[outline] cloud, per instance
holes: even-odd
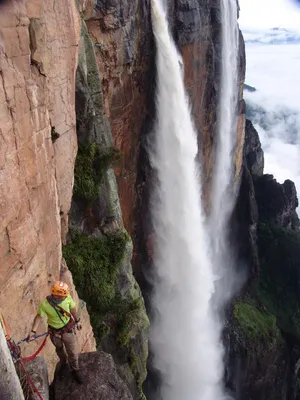
[[[248,43],[274,44],[300,44],[300,32],[298,32],[277,27],[267,31],[249,30],[248,29],[243,31],[245,41]]]
[[[287,0],[239,0],[241,10],[240,11],[240,25],[242,29],[267,29],[275,27],[283,27],[300,31],[300,7],[297,6],[297,1]]]
[[[246,83],[258,89],[254,92],[243,92],[247,105],[247,112],[259,133],[265,155],[265,173],[271,173],[281,183],[286,179],[290,179],[295,182],[298,194],[300,197],[300,99],[299,95],[300,79],[300,44],[263,44],[259,43],[253,44],[246,43],[247,64]]]

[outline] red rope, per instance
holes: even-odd
[[[47,337],[48,336],[47,334],[41,345],[36,351],[36,352],[32,354],[32,355],[22,359],[24,360],[22,361],[26,362],[30,361],[36,357],[41,351],[44,347],[46,343]]]
[[[21,359],[19,363],[23,370],[23,371],[25,374],[27,381],[33,390],[37,395],[40,400],[44,400],[43,399],[40,393],[36,387],[30,375],[26,369],[23,362],[24,360]]]
[[[9,329],[7,324],[2,314],[0,319],[1,325],[3,325],[6,338],[8,346],[10,350],[12,356],[19,364],[22,368],[26,377],[28,383],[36,394],[38,396],[39,400],[43,400],[42,396],[41,395],[35,385],[30,375],[26,369],[24,365],[24,363],[34,359],[41,351],[44,347],[46,343],[47,337],[49,333],[47,333],[47,334],[41,345],[36,351],[34,354],[25,358],[22,358],[20,354],[20,350],[19,346],[15,344],[15,342],[11,339]]]

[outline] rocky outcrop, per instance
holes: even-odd
[[[153,82],[154,61],[150,20],[150,2],[128,1],[95,1],[91,0],[82,5],[89,34],[93,41],[95,48],[96,58],[101,77],[104,101],[104,109],[110,123],[115,145],[124,155],[120,166],[117,170],[118,187],[123,215],[124,224],[129,233],[133,233],[134,219],[134,207],[136,203],[136,195],[135,186],[137,171],[137,163],[140,137],[145,125],[145,120],[148,114],[147,107],[148,101],[152,101],[150,93]]]
[[[123,156],[113,145],[110,125],[105,113],[102,80],[96,60],[94,45],[91,40],[84,21],[82,23],[78,68],[76,75],[76,101],[78,152],[75,165],[73,195],[68,242],[63,251],[64,256],[71,271],[78,291],[81,297],[86,300],[97,342],[99,348],[113,355],[118,371],[129,387],[134,399],[142,399],[142,384],[146,377],[146,363],[148,352],[148,331],[149,323],[141,293],[132,273],[131,261],[132,255],[132,242],[124,228],[115,176],[112,167],[121,161]]]
[[[26,363],[26,370],[39,393],[43,400],[49,400],[49,384],[48,369],[46,361],[43,357],[38,356],[32,360]],[[26,399],[30,396],[31,392],[28,385],[24,384],[27,381],[24,375],[24,369],[19,367],[18,363],[16,368],[18,372],[20,378],[23,383],[23,390]]]
[[[234,394],[236,399],[296,399],[299,395],[299,372],[298,365],[300,345],[299,316],[299,292],[296,284],[298,273],[298,261],[300,254],[299,220],[295,210],[298,204],[297,196],[294,184],[290,180],[280,184],[270,175],[263,175],[263,156],[258,135],[250,121],[247,120],[242,181],[234,216],[236,236],[234,240],[237,245],[240,265],[247,266],[248,276],[242,293],[234,300],[228,319],[224,337],[228,351],[226,384]]]
[[[0,374],[1,378],[0,383],[0,398],[3,400],[9,400],[12,398],[18,400],[24,400],[24,396],[21,387],[18,377],[16,373],[14,365],[8,349],[4,333],[0,323]]]
[[[245,148],[244,153],[246,161],[245,168],[248,168],[252,176],[259,176],[263,175],[264,165],[264,156],[258,134],[250,120],[246,120],[245,133]]]
[[[117,373],[115,365],[112,356],[103,352],[94,352],[80,355],[79,362],[81,367],[82,375],[84,381],[84,385],[79,385],[73,380],[69,371],[68,370],[62,380],[56,379],[53,385],[53,400],[63,400],[72,397],[72,400],[132,400],[133,398],[130,393],[126,384]]]
[[[72,195],[74,162],[77,150],[75,107],[75,77],[80,29],[80,20],[73,0],[67,0],[62,2],[35,0],[22,1],[12,0],[1,4],[0,21],[0,127],[0,221],[0,307],[7,320],[12,334],[17,340],[27,336],[39,303],[48,293],[51,282],[59,278],[62,252],[61,248],[65,238],[68,225],[68,216]],[[49,341],[43,353],[49,362],[51,376],[56,360],[53,347]],[[32,353],[38,346],[34,343],[23,347],[24,354]],[[84,343],[85,349],[93,349],[93,343]]]
[[[298,200],[295,185],[292,181],[286,180],[283,184],[279,184],[274,178],[273,175],[265,175],[255,181],[255,189],[256,197],[262,221],[266,221],[269,223],[275,222],[274,223],[285,228],[296,229],[299,227],[299,221],[296,210],[298,206]]]

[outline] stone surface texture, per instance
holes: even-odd
[[[126,385],[117,373],[115,365],[112,356],[103,352],[95,352],[81,355],[79,361],[82,368],[82,376],[84,380],[84,385],[78,385],[70,376],[70,372],[66,374],[65,378],[61,380],[57,379],[54,383],[53,388],[54,400],[62,400],[72,398],[72,400],[131,400],[133,399]]]
[[[80,29],[80,19],[73,0],[66,0],[62,2],[35,0],[21,1],[14,0],[0,4],[0,222],[0,307],[10,327],[12,336],[17,340],[26,336],[30,330],[33,318],[40,302],[49,292],[50,283],[59,278],[61,259],[61,246],[65,239],[72,193],[74,163],[77,150],[75,108],[75,77]],[[53,347],[49,341],[43,353],[49,362],[51,377],[56,359]],[[38,344],[34,343],[23,347],[24,354],[32,353]],[[93,341],[84,344],[84,348],[94,349]],[[90,327],[87,327],[87,335],[83,334],[85,338],[89,336]],[[46,328],[41,326],[40,331]]]

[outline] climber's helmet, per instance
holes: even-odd
[[[66,297],[69,295],[69,288],[67,284],[61,281],[57,281],[51,288],[51,293],[53,297],[65,298]]]

